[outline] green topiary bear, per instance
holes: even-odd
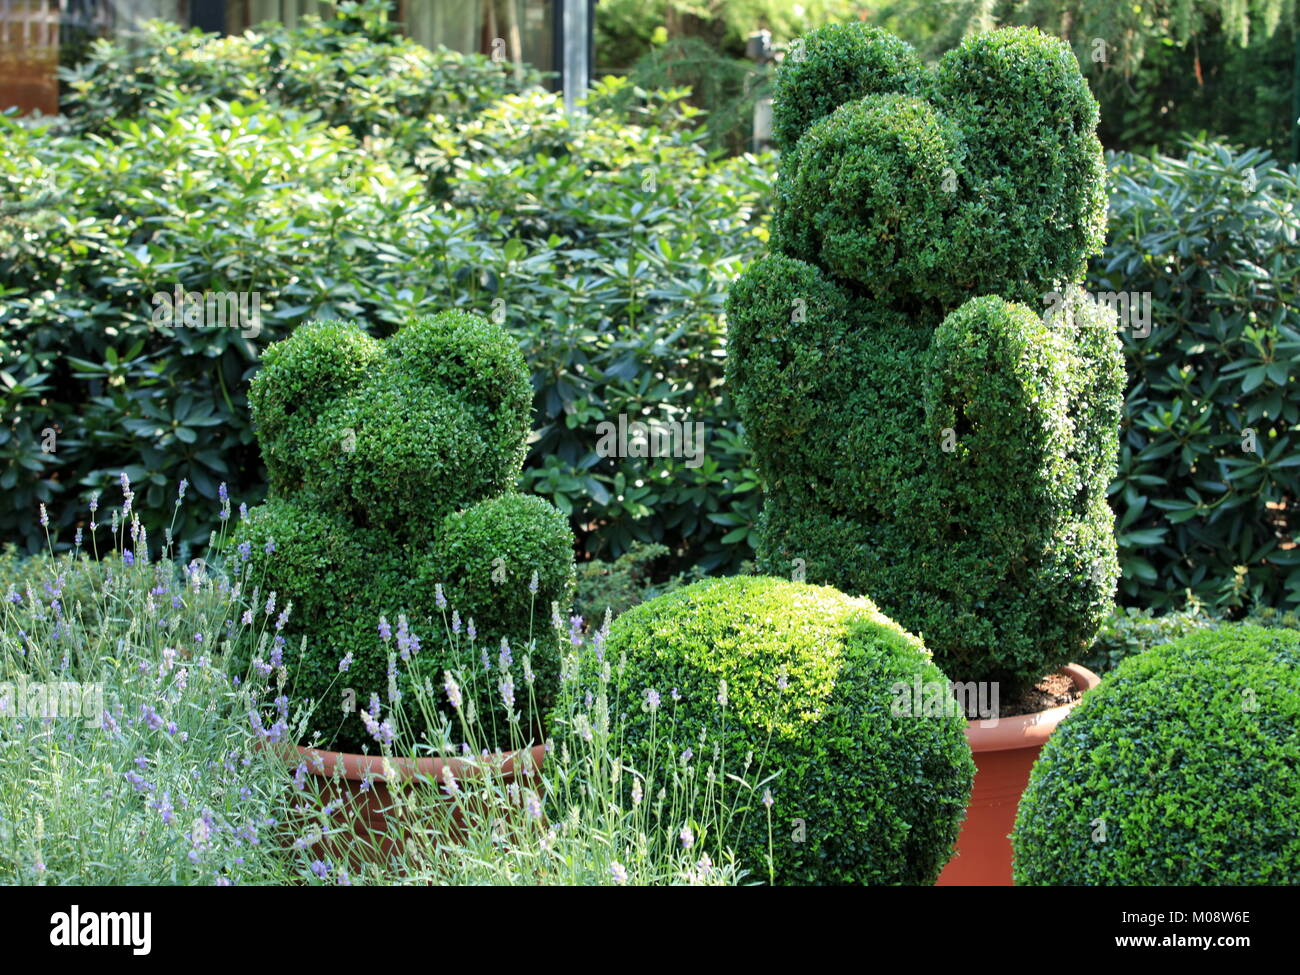
[[[444,618],[453,608],[475,632],[475,653],[490,652],[494,669],[503,637],[519,660],[536,636],[530,659],[540,706],[547,707],[558,677],[558,641],[550,625],[532,626],[533,614],[546,618],[553,600],[567,608],[574,584],[573,540],[565,517],[540,498],[513,493],[530,425],[531,388],[521,352],[501,328],[471,313],[452,311],[412,321],[385,341],[375,340],[354,323],[330,321],[302,325],[289,339],[268,347],[250,390],[250,403],[270,480],[270,499],[240,520],[235,537],[242,557],[252,562],[250,580],[294,605],[284,634],[292,650],[306,634],[306,653],[287,668],[294,695],[318,704],[310,727],[341,748],[357,748],[368,740],[358,712],[375,692],[388,714],[390,665],[396,670],[396,690],[401,694],[411,681],[410,646],[392,636],[402,614],[430,650],[442,641]],[[494,680],[484,680],[476,705],[486,727],[489,713],[503,709]],[[426,730],[424,717],[411,708],[404,719],[416,735]],[[434,661],[421,672],[440,679],[443,667],[470,661]],[[354,688],[356,707],[350,714],[340,707],[352,701],[342,688]],[[388,641],[377,630],[382,615],[388,622]],[[340,661],[350,655],[346,676],[340,676]]]
[[[952,678],[1025,685],[1084,651],[1109,606],[1119,571],[1106,490],[1114,471],[1124,372],[1114,317],[1072,288],[1103,239],[1106,198],[1096,107],[1067,44],[1029,29],[1002,30],[972,37],[929,71],[907,44],[877,28],[855,23],[815,30],[794,50],[776,74],[774,129],[783,146],[772,224],[772,253],[748,268],[728,294],[728,381],[766,486],[758,549],[759,568],[869,596],[892,618],[920,635]]]
[[[1172,885],[1296,885],[1300,879],[1300,631],[1228,623],[1193,633],[1126,659],[1098,688],[1092,690],[1046,742],[1019,805],[1013,840],[1015,882],[1019,885],[1155,886]]]

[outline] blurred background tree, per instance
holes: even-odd
[[[709,112],[710,143],[733,152],[746,149],[754,100],[766,93],[766,74],[746,58],[745,41],[752,32],[768,29],[777,48],[824,22],[863,19],[887,28],[912,42],[933,61],[969,34],[1008,25],[1032,25],[1070,41],[1102,107],[1101,138],[1108,149],[1176,151],[1183,137],[1206,133],[1240,145],[1267,148],[1285,159],[1300,160],[1300,70],[1295,0],[876,0],[602,0],[596,12],[597,73],[627,74],[640,87],[689,85],[693,103]]]

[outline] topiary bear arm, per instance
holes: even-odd
[[[1033,310],[996,297],[973,298],[945,318],[931,339],[929,368],[923,380],[930,490],[922,493],[934,498],[934,515],[966,536],[980,535],[991,552],[1021,556],[1037,546],[1058,520],[1058,512],[1072,500],[1077,472],[1070,460],[1076,436],[1070,410],[1070,372],[1076,368],[1075,355],[1063,333],[1051,330]]]
[[[543,656],[532,661],[534,671],[553,677],[559,671],[554,639],[543,639],[550,623],[551,603],[557,602],[563,614],[570,608],[575,582],[573,539],[566,517],[547,501],[536,496],[510,493],[469,506],[444,517],[430,556],[417,567],[416,586],[427,591],[440,582],[449,604],[465,619],[472,618],[494,658],[502,636],[508,639],[518,662],[530,638],[537,638]],[[530,583],[535,573],[538,581],[534,592]]]

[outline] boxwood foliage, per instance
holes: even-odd
[[[875,599],[883,611],[923,637],[941,667],[958,678],[1026,683],[1084,650],[1109,606],[1117,575],[1113,523],[1105,492],[1114,469],[1124,370],[1113,315],[1068,285],[1080,279],[1088,254],[1100,247],[1105,205],[1096,109],[1066,44],[1033,31],[1017,29],[972,37],[923,78],[901,70],[810,124],[783,158],[774,207],[771,254],[751,264],[728,294],[728,380],[765,484],[766,502],[759,528],[759,567],[772,574],[797,574]],[[863,24],[812,34],[807,50],[837,49],[837,58],[878,60],[900,43]],[[803,106],[800,86],[825,82],[797,62],[777,85],[789,105]]]
[[[557,636],[550,626],[532,626],[534,610],[543,618],[554,600],[567,607],[574,583],[573,542],[565,517],[544,500],[512,492],[529,427],[531,391],[521,353],[500,327],[465,311],[414,319],[386,341],[374,340],[358,324],[333,321],[310,323],[267,350],[249,395],[253,416],[270,475],[270,498],[241,519],[235,537],[256,584],[295,606],[284,634],[293,650],[305,635],[304,656],[288,667],[293,695],[318,704],[309,730],[344,748],[357,748],[366,738],[358,713],[340,713],[343,687],[355,689],[359,708],[376,692],[389,714],[389,673],[395,668],[399,693],[413,679],[477,663],[480,647],[497,659],[500,641],[507,638],[517,662],[529,653],[540,704],[550,705],[558,672]],[[463,660],[444,653],[445,620],[452,609],[476,625],[477,643]],[[382,615],[394,633],[402,613],[425,648],[410,659],[377,631]],[[504,708],[494,680],[469,685],[486,728]],[[427,728],[424,714],[406,712],[416,736]],[[340,659],[352,653],[350,670],[340,676]]]
[[[1158,885],[1290,885],[1300,882],[1300,812],[1294,800],[1300,793],[1300,631],[1241,624],[1226,624],[1197,632],[1129,658],[1076,708],[1047,742],[1020,803],[1013,839],[1015,881],[1027,885],[1153,886]]]
[[[754,785],[773,773],[771,824],[772,875],[778,883],[930,884],[950,857],[975,772],[960,715],[897,713],[898,685],[949,688],[921,641],[881,614],[869,599],[849,597],[831,588],[766,577],[738,576],[698,582],[638,605],[614,620],[608,639],[607,658],[620,661],[613,678],[626,711],[623,739],[633,767],[650,768],[658,747],[722,748],[726,769]],[[731,815],[725,839],[755,879],[768,879],[769,823],[760,788],[747,788],[723,782],[723,800]],[[663,699],[660,713],[647,706],[651,690]]]

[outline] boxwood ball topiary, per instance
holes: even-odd
[[[950,857],[975,772],[960,715],[921,713],[919,708],[899,707],[900,686],[938,688],[946,698],[948,683],[919,640],[882,615],[868,599],[849,597],[829,587],[747,576],[703,581],[638,605],[614,621],[608,640],[608,659],[626,661],[612,676],[624,702],[643,702],[652,689],[663,699],[661,713],[629,705],[623,737],[632,767],[648,768],[650,741],[671,734],[679,747],[724,748],[726,770],[740,773],[747,752],[755,756],[746,777],[753,782],[780,771],[773,784],[773,864],[777,883],[930,884]],[[754,879],[768,880],[768,825],[760,794],[734,791],[726,801],[736,803],[732,832],[725,837]],[[717,697],[726,681],[726,721]]]
[[[773,113],[785,141],[774,201],[771,253],[746,268],[729,292],[727,379],[766,488],[756,547],[760,569],[871,596],[884,612],[924,639],[939,665],[956,679],[1005,682],[1004,697],[1084,651],[1109,607],[1119,569],[1106,490],[1115,471],[1124,374],[1115,316],[1075,288],[1104,234],[1105,194],[1096,105],[1066,43],[1025,28],[975,35],[927,70],[902,41],[860,24],[815,30],[778,70]]]
[[[1224,623],[1128,658],[1074,710],[1046,743],[1021,800],[1013,838],[1015,882],[1024,885],[1215,885],[1292,885],[1300,883],[1300,679],[1300,631]]]
[[[386,340],[376,340],[355,323],[332,321],[309,323],[266,350],[249,394],[253,417],[270,477],[270,499],[239,521],[235,540],[250,565],[249,580],[294,606],[284,635],[291,655],[306,635],[306,654],[287,668],[293,694],[318,705],[310,728],[342,748],[356,748],[367,741],[359,713],[342,711],[344,688],[352,688],[359,709],[376,692],[388,713],[390,653],[396,655],[397,689],[405,695],[417,664],[401,658],[395,640],[399,615],[405,614],[426,655],[422,676],[440,677],[442,668],[467,661],[427,660],[443,646],[443,605],[475,623],[477,643],[496,659],[501,638],[508,640],[518,661],[536,636],[532,663],[542,704],[553,694],[558,672],[557,639],[547,620],[551,600],[567,606],[574,585],[573,540],[565,518],[547,502],[513,492],[529,429],[531,389],[521,352],[503,329],[475,314],[453,311],[415,319]],[[494,681],[483,681],[476,704],[488,727],[488,712],[502,709]],[[405,721],[417,736],[426,727],[418,708],[409,709]],[[377,631],[382,615],[395,637],[385,644]],[[339,675],[339,661],[351,653],[348,673]]]

